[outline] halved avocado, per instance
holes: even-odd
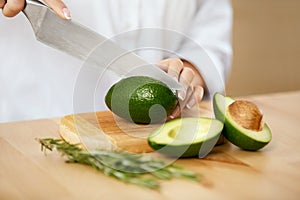
[[[217,142],[223,128],[223,123],[216,119],[204,118],[180,118],[169,121],[157,129],[149,135],[148,140],[149,145],[154,149],[159,152],[173,157],[196,157],[194,156],[202,157],[206,156],[210,152]]]
[[[255,151],[260,149],[267,145],[271,141],[272,137],[271,131],[267,124],[262,122],[262,115],[256,105],[250,102],[246,101],[237,101],[229,97],[226,97],[216,92],[213,99],[213,106],[215,115],[217,119],[224,122],[224,129],[222,133],[225,137],[228,140],[235,145],[245,150]]]

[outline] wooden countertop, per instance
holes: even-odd
[[[291,92],[245,97],[257,104],[264,112],[265,121],[269,124],[273,134],[273,139],[270,144],[260,151],[256,152],[243,151],[229,143],[216,147],[205,159],[181,159],[175,162],[188,169],[202,174],[206,180],[200,184],[180,179],[162,182],[160,191],[154,191],[133,185],[129,185],[103,175],[90,167],[77,164],[66,164],[58,152],[49,152],[46,157],[40,150],[40,146],[34,138],[59,137],[58,128],[59,119],[47,119],[0,124],[0,199],[84,199],[153,199],[157,200],[164,199],[180,200],[185,199],[189,200],[196,199],[293,199],[299,199],[300,193],[300,109],[300,91]]]

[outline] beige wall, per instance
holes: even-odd
[[[226,93],[230,95],[243,95],[284,91],[300,89],[300,0],[233,0],[234,19],[233,38],[233,43],[234,55],[231,75],[228,81]]]

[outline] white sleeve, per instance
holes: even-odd
[[[225,88],[225,82],[228,76],[230,70],[232,53],[231,42],[232,16],[232,8],[229,0],[198,0],[198,9],[193,20],[192,20],[191,24],[187,25],[186,37],[177,52],[185,59],[193,64],[198,68],[206,83],[210,95],[212,95],[216,92],[224,92]]]

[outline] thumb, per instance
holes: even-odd
[[[70,12],[65,4],[60,0],[45,0],[45,2],[49,7],[53,9],[53,10],[57,15],[63,19],[69,19],[67,20],[71,19],[71,17]]]
[[[24,9],[25,1],[26,0],[20,1],[22,0],[17,1],[13,0],[0,0],[0,7],[2,10],[3,15],[7,17],[12,17],[16,15]]]

